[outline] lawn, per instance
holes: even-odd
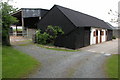
[[[36,70],[39,65],[40,67],[40,62],[39,62],[35,59],[30,56],[19,51],[11,47],[4,46],[2,49],[2,71],[3,69],[2,74],[2,78],[19,78],[27,76],[28,74]]]
[[[118,55],[117,54],[115,55],[110,56],[106,62],[106,66],[105,64],[106,68],[107,69],[105,69],[107,73],[107,76],[110,78],[116,78],[120,77],[120,74],[118,77]],[[119,54],[119,56],[120,56],[120,55]]]
[[[17,29],[17,31],[22,31],[22,29]],[[16,31],[16,29],[13,29],[13,31]]]
[[[2,48],[0,43],[0,80],[2,77]]]

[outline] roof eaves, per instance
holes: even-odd
[[[36,8],[20,8],[23,10],[29,9],[30,10],[45,10],[50,11],[48,9]]]
[[[10,14],[13,15],[18,13],[23,10],[21,9],[19,9],[19,10],[13,13]]]

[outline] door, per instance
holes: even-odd
[[[96,30],[96,44],[98,44],[98,30]]]
[[[100,44],[102,41],[102,37],[103,33],[101,29],[100,31]]]
[[[108,31],[106,29],[106,42],[108,39]]]

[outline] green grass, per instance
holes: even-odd
[[[32,41],[33,40],[23,40],[25,41],[20,41],[17,43],[22,43],[17,45],[21,46],[25,46],[33,44]]]
[[[37,46],[48,49],[52,50],[61,51],[65,51],[72,52],[81,51],[79,50],[75,50],[63,48],[53,46],[49,45],[51,46],[47,45],[45,45],[37,44]]]
[[[2,77],[2,48],[0,44],[0,80]]]
[[[22,29],[17,29],[17,31],[22,31]],[[13,29],[13,31],[16,31],[16,29]]]
[[[28,74],[32,72],[39,66],[40,66],[40,63],[36,60],[30,56],[19,51],[14,49],[11,47],[4,46],[2,49],[3,50],[2,55],[2,71],[3,69],[2,74],[2,78],[19,78],[27,76]]]
[[[105,69],[109,78],[116,78],[120,77],[120,74],[118,77],[118,55],[116,54],[117,55],[113,55],[109,57],[107,61],[105,67],[106,65],[106,69]],[[120,55],[119,54],[119,56],[120,56]]]

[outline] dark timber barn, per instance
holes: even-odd
[[[64,47],[72,49],[75,49],[90,45],[99,43],[104,42],[110,40],[112,40],[112,28],[105,22],[104,21],[94,17],[84,14],[80,12],[75,11],[61,6],[55,5],[54,5],[46,15],[39,21],[37,26],[39,30],[40,29],[44,32],[47,26],[50,25],[54,26],[58,26],[62,28],[65,34],[61,36],[58,36],[55,42],[56,47],[57,46]]]

